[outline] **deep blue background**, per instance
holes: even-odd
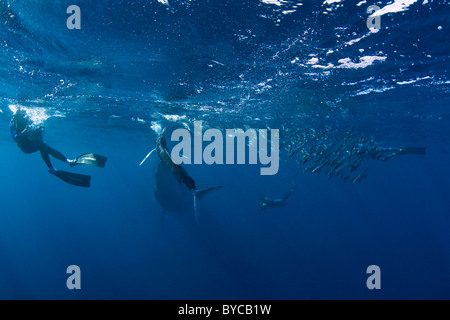
[[[290,15],[281,13],[295,4],[287,0],[283,8],[254,1],[172,1],[168,7],[155,1],[138,1],[133,4],[122,1],[78,1],[82,12],[82,30],[65,29],[67,1],[41,1],[1,2],[0,119],[0,299],[443,299],[450,298],[450,215],[448,33],[448,5],[445,0],[422,6],[421,0],[404,12],[382,16],[384,29],[349,47],[346,43],[367,34],[365,7],[349,1],[325,16],[323,3],[306,4]],[[259,166],[192,166],[187,169],[201,188],[221,184],[226,187],[203,199],[201,225],[196,224],[193,215],[169,213],[161,230],[161,208],[153,197],[156,154],[139,168],[140,161],[154,146],[155,134],[150,128],[152,120],[167,124],[166,115],[177,115],[187,126],[197,119],[217,128],[281,128],[281,142],[288,132],[301,128],[330,126],[336,134],[347,129],[372,135],[383,145],[428,147],[426,157],[402,156],[385,163],[369,161],[369,175],[361,184],[350,184],[335,178],[307,173],[283,152],[278,175],[268,177],[259,176]],[[79,167],[71,170],[92,175],[91,189],[74,188],[49,174],[39,154],[25,155],[16,147],[9,134],[10,105],[45,109],[46,142],[71,158],[88,151],[108,155],[106,169]],[[382,56],[388,59],[363,69],[317,69],[305,64],[314,54],[323,66],[349,56],[356,64],[361,56]],[[281,197],[289,190],[292,177],[298,186],[285,207],[262,211],[258,207],[259,196]],[[66,288],[66,267],[73,264],[81,266],[81,290],[71,291]],[[366,289],[366,268],[373,263],[381,268],[381,290]],[[409,85],[397,83],[425,78]],[[367,89],[380,91],[361,95]],[[57,168],[68,170],[55,160]],[[302,64],[291,63],[297,56]]]

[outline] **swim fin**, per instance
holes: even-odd
[[[104,167],[107,160],[108,159],[104,156],[98,154],[92,153],[87,153],[81,155],[74,160],[75,161],[71,163],[71,166],[82,164],[93,165],[102,168]]]
[[[396,153],[399,155],[413,154],[420,155],[425,155],[426,153],[426,148],[420,147],[411,147],[409,148],[403,148],[398,152]]]
[[[48,171],[52,174],[56,176],[67,183],[77,186],[90,188],[90,183],[91,177],[87,175],[72,173],[60,170],[56,170],[55,172]]]

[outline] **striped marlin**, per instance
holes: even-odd
[[[160,160],[155,173],[155,199],[159,202],[163,209],[163,219],[166,210],[173,211],[184,211],[186,204],[186,194],[190,193],[193,197],[195,218],[198,224],[199,220],[199,202],[205,195],[224,187],[222,185],[204,189],[197,189],[195,181],[181,165],[175,163],[172,159],[167,147],[166,141],[163,135],[164,130],[157,136],[156,143],[156,150]],[[179,183],[179,184],[172,184],[174,176]],[[183,186],[180,191],[180,183]]]

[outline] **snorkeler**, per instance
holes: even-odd
[[[80,164],[88,164],[103,168],[105,165],[107,158],[101,155],[90,153],[84,154],[75,159],[69,159],[60,152],[52,148],[44,142],[43,138],[44,132],[44,126],[36,124],[30,119],[25,111],[19,108],[15,113],[11,121],[10,131],[14,140],[22,151],[27,154],[28,154],[40,151],[42,159],[43,159],[49,169],[49,173],[53,174],[62,180],[70,184],[83,187],[90,187],[90,176],[86,175],[72,173],[55,169],[52,164],[50,159],[50,155],[59,160],[66,163],[71,167]]]
[[[292,186],[288,193],[282,198],[277,199],[273,199],[266,197],[262,197],[261,196],[259,205],[261,210],[268,209],[266,208],[280,207],[285,206],[286,202],[287,199],[291,196],[294,191],[296,187],[295,181],[292,180]]]

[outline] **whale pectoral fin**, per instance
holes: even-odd
[[[206,195],[212,192],[220,189],[224,187],[222,186],[216,186],[210,188],[195,190],[193,191],[194,201],[194,210],[196,222],[199,223],[199,213],[200,215],[199,201]]]

